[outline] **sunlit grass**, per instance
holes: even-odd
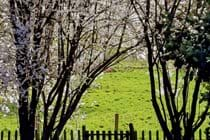
[[[119,114],[119,130],[128,130],[128,123],[133,123],[136,130],[150,130],[154,131],[158,129],[160,130],[160,126],[157,119],[152,106],[150,91],[150,87],[148,71],[145,62],[129,61],[123,62],[113,67],[111,71],[105,72],[96,80],[88,91],[83,97],[80,106],[75,114],[73,119],[70,119],[68,125],[65,127],[68,129],[81,129],[82,125],[86,125],[87,129],[96,130],[114,130],[114,116],[116,113]],[[0,115],[0,130],[7,130],[5,129],[15,130],[18,126],[17,115],[14,114],[5,116]],[[206,128],[208,125],[206,121],[202,127],[202,129]]]

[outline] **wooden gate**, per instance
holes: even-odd
[[[83,140],[137,140],[137,132],[133,130],[132,124],[129,124],[129,126],[130,130],[128,131],[87,131],[85,126],[83,126],[82,135]]]

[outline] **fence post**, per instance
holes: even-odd
[[[119,119],[119,114],[115,114],[115,131],[118,131]]]
[[[134,128],[132,123],[129,123],[130,135],[130,140],[134,140]]]

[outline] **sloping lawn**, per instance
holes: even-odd
[[[99,77],[89,90],[83,97],[82,101],[77,113],[75,113],[75,119],[71,120],[72,124],[67,127],[72,128],[81,128],[82,125],[86,125],[88,129],[110,130],[114,130],[114,117],[116,113],[119,114],[119,129],[124,130],[128,130],[128,123],[133,123],[135,128],[139,130],[141,129],[143,130],[158,129],[160,128],[152,107],[150,95],[150,90],[148,72],[145,64],[138,62],[133,63],[123,63],[116,66],[108,72],[106,72]]]

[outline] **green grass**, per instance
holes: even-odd
[[[119,114],[119,129],[124,130],[128,129],[128,124],[133,123],[136,130],[160,130],[160,126],[157,119],[153,109],[151,100],[149,79],[148,72],[145,64],[141,62],[140,63],[134,62],[136,63],[123,63],[114,67],[114,72],[109,73],[105,73],[101,76],[100,76],[82,99],[80,108],[78,110],[77,114],[73,120],[70,120],[70,124],[67,128],[76,128],[81,129],[82,125],[86,125],[87,129],[98,130],[114,130],[114,116],[116,113]],[[208,126],[207,121],[202,125],[202,129],[204,129]]]
[[[17,116],[13,114],[10,114],[6,115],[1,113],[0,116],[0,130],[10,130],[14,132],[17,128],[18,124],[17,126],[18,123]]]
[[[71,128],[80,128],[84,125],[86,125],[87,129],[98,130],[114,130],[114,126],[115,122],[114,118],[115,114],[119,114],[119,130],[128,130],[128,123],[133,123],[135,128],[139,130],[152,130],[160,129],[159,125],[153,110],[151,102],[150,89],[148,72],[145,63],[141,62],[133,61],[131,62],[124,62],[117,65],[113,67],[113,72],[109,73],[105,73],[98,78],[82,99],[80,108],[78,110],[77,115],[71,122],[69,126]]]
[[[160,130],[160,126],[154,112],[152,105],[150,91],[149,77],[147,69],[145,63],[139,62],[124,62],[112,68],[114,72],[105,73],[96,80],[88,91],[83,97],[80,106],[74,114],[73,118],[69,120],[68,124],[65,128],[72,129],[81,129],[82,125],[86,125],[87,129],[96,130],[114,130],[114,117],[116,113],[119,114],[119,130],[128,130],[128,123],[133,123],[136,130]],[[4,117],[3,115],[0,115],[0,130],[7,128],[14,130],[18,127],[15,114]],[[207,127],[207,123],[203,124],[203,128]]]
[[[151,105],[150,90],[148,77],[147,70],[143,69],[127,71],[123,72],[119,71],[111,73],[106,73],[102,76],[95,82],[93,86],[83,98],[81,103],[85,105],[80,106],[79,114],[84,115],[85,113],[85,118],[82,119],[80,115],[80,120],[79,125],[86,125],[89,129],[114,130],[114,116],[116,113],[119,114],[119,129],[123,130],[128,129],[128,124],[132,122],[135,128],[150,129],[159,128],[154,112]]]

